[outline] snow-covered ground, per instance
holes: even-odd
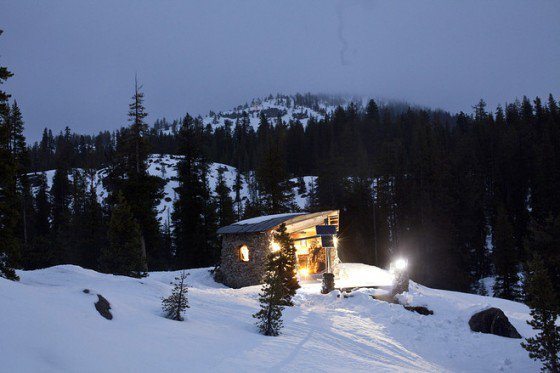
[[[500,307],[524,338],[534,333],[526,323],[529,311],[525,304],[468,294],[437,290],[414,284],[406,297],[412,305],[426,305],[435,312],[433,316],[423,316],[406,310],[401,306],[372,299],[373,289],[356,290],[350,298],[319,294],[319,283],[304,283],[295,298],[296,305],[284,312],[285,327],[279,337],[268,337],[258,334],[251,315],[258,309],[258,286],[233,290],[214,282],[207,269],[190,269],[189,308],[184,322],[169,321],[161,316],[161,297],[169,295],[175,272],[157,272],[144,279],[107,275],[73,266],[58,266],[41,270],[19,271],[20,283],[0,279],[0,372],[123,372],[320,371],[467,371],[472,372],[495,371],[533,372],[539,370],[539,365],[531,361],[517,340],[471,332],[467,322],[473,313],[490,306]],[[390,276],[386,271],[363,265],[344,264],[342,272],[346,283],[383,282]],[[107,298],[112,306],[113,320],[103,319],[94,308],[97,292]],[[82,291],[90,288],[89,295]]]

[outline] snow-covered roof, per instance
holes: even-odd
[[[305,214],[305,212],[301,213],[289,213],[277,214],[262,216],[252,218],[239,221],[234,224],[236,225],[242,225],[255,224],[278,218],[290,218],[294,216],[299,215]]]
[[[277,214],[257,217],[240,221],[235,223],[218,229],[217,233],[220,234],[253,233],[264,232],[272,229],[283,223],[289,224],[309,219],[313,219],[332,212],[332,211],[308,213],[305,212],[293,213]]]

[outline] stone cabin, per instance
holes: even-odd
[[[221,262],[220,270],[224,284],[236,288],[260,284],[264,274],[267,255],[272,251],[278,249],[278,244],[274,242],[275,231],[283,222],[286,226],[287,230],[294,242],[297,257],[298,273],[301,280],[313,279],[326,272],[337,274],[339,261],[337,250],[337,236],[339,221],[339,210],[311,213],[293,213],[264,216],[241,221],[221,228],[216,232],[222,237]]]

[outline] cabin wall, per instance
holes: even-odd
[[[248,286],[257,285],[261,283],[265,272],[266,258],[270,251],[270,244],[272,237],[272,232],[257,233],[224,234],[222,238],[221,265],[220,267],[224,284],[233,288],[238,288]],[[249,261],[245,262],[241,260],[239,250],[242,245],[247,245],[249,252]]]

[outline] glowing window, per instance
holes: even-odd
[[[249,250],[247,246],[248,245],[242,245],[239,250],[240,260],[244,262],[248,262],[249,260]]]

